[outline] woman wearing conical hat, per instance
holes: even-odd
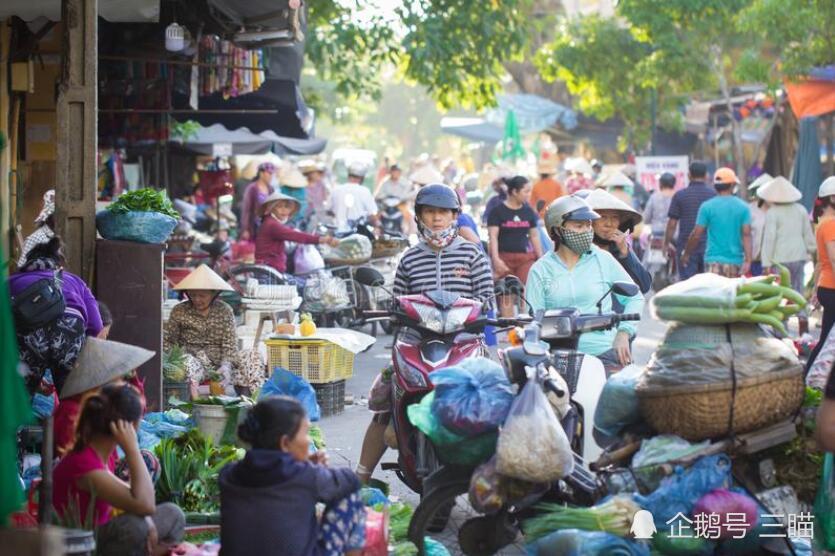
[[[238,352],[235,318],[231,307],[218,298],[221,292],[233,290],[231,286],[205,264],[196,269],[173,288],[186,294],[187,300],[174,307],[165,326],[164,343],[166,350],[175,345],[180,347],[186,353],[186,367],[189,380],[198,384],[208,377],[209,373],[220,372],[225,385],[233,384],[251,388],[259,386],[265,378],[263,368],[250,368],[244,364],[250,360],[250,355]]]
[[[792,288],[801,293],[805,290],[804,269],[816,249],[816,239],[812,229],[809,215],[804,206],[798,202],[802,197],[802,193],[781,175],[756,189],[756,196],[768,203],[770,207],[766,213],[761,246],[761,260],[764,271],[779,263],[790,270]],[[798,315],[799,329],[801,335],[808,331],[808,323],[805,311],[801,311]]]

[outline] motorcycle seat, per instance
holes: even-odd
[[[209,243],[201,243],[200,248],[214,258],[218,258],[224,255],[230,250],[230,246],[229,242],[216,240]]]

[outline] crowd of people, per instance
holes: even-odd
[[[664,252],[682,280],[705,271],[733,278],[787,266],[794,289],[803,290],[806,263],[818,252],[817,299],[823,308],[822,339],[835,323],[835,177],[823,182],[812,219],[800,202],[801,194],[786,178],[763,176],[749,186],[750,204],[736,196],[740,182],[731,168],[719,168],[711,177],[701,161],[689,165],[689,185],[676,191],[674,176],[660,175],[658,190],[643,198],[632,178],[621,172],[603,174],[599,163],[574,164],[559,180],[556,161],[546,159],[538,166],[538,180],[494,167],[485,183],[494,193],[479,216],[465,207],[475,205],[453,173],[426,164],[405,177],[397,163],[387,167],[373,192],[363,184],[368,168],[351,164],[347,182],[330,188],[323,166],[309,161],[279,170],[271,163],[260,164],[241,201],[240,241],[254,241],[256,259],[284,273],[287,269],[287,244],[336,244],[332,236],[314,233],[310,222],[334,222],[338,230],[364,218],[379,228],[377,199],[395,196],[417,241],[399,258],[393,292],[397,296],[443,289],[477,300],[509,317],[527,310],[520,298],[507,294],[494,298],[494,282],[511,274],[523,281],[526,301],[532,310],[574,307],[582,313],[606,312],[641,313],[653,279],[642,258],[648,250],[637,231],[642,221],[650,238],[663,239]],[[60,516],[92,514],[102,554],[163,554],[183,538],[184,514],[172,504],[155,504],[147,454],[139,450],[136,431],[145,406],[142,382],[134,371],[155,354],[106,339],[111,326],[119,326],[81,278],[64,269],[63,245],[54,231],[54,191],[45,196],[36,232],[27,239],[17,270],[9,279],[21,355],[31,396],[57,393],[56,426],[55,508]],[[260,401],[239,428],[239,436],[252,447],[243,460],[228,467],[221,473],[222,543],[228,554],[256,553],[265,541],[288,545],[286,553],[350,553],[361,548],[359,485],[368,481],[385,450],[384,434],[391,418],[391,369],[376,377],[370,399],[377,400],[356,471],[328,469],[324,453],[309,454],[308,419],[298,402],[285,397]],[[195,384],[218,372],[230,383],[257,386],[264,372],[256,353],[238,351],[233,311],[218,295],[231,287],[208,267],[201,266],[176,286],[185,299],[174,308],[165,329],[165,347],[179,346],[186,355],[188,377]],[[585,333],[580,338],[579,351],[598,357],[611,374],[631,363],[636,324],[625,320],[614,330]],[[33,294],[52,295],[60,290],[62,303],[49,315],[27,313],[24,300]],[[636,283],[642,294],[606,296],[616,282]],[[315,516],[315,502],[329,503],[323,518]],[[269,515],[294,515],[276,526]],[[807,315],[799,314],[801,332],[808,328]],[[487,228],[483,235],[473,216]]]

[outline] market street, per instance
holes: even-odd
[[[365,404],[370,387],[376,375],[390,360],[390,352],[391,336],[378,336],[375,344],[367,351],[355,357],[354,376],[346,383],[346,395],[353,395],[354,401],[353,405],[346,405],[343,414],[323,419],[320,424],[322,428],[331,460],[336,465],[356,466],[365,432],[371,415]],[[636,364],[642,365],[646,363],[662,338],[666,327],[665,323],[649,318],[648,302],[633,347]],[[378,468],[374,476],[390,485],[392,494],[411,504],[416,504],[420,498],[400,482],[393,471],[382,471]],[[388,450],[383,462],[396,461],[396,452]]]

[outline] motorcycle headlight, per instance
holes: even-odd
[[[572,333],[571,318],[567,316],[563,317],[549,317],[544,319],[541,326],[540,334],[540,338],[544,339],[565,338],[571,336]]]
[[[406,381],[411,385],[418,388],[427,388],[427,384],[426,379],[422,373],[408,364],[398,351],[394,349],[394,352],[397,362],[398,369]]]
[[[448,311],[446,316],[444,330],[447,334],[457,329],[462,327],[471,313],[472,311],[472,307],[460,307],[456,308],[453,308]]]
[[[413,307],[420,317],[421,325],[430,330],[439,334],[444,332],[444,321],[443,314],[436,308],[429,305],[414,303]]]

